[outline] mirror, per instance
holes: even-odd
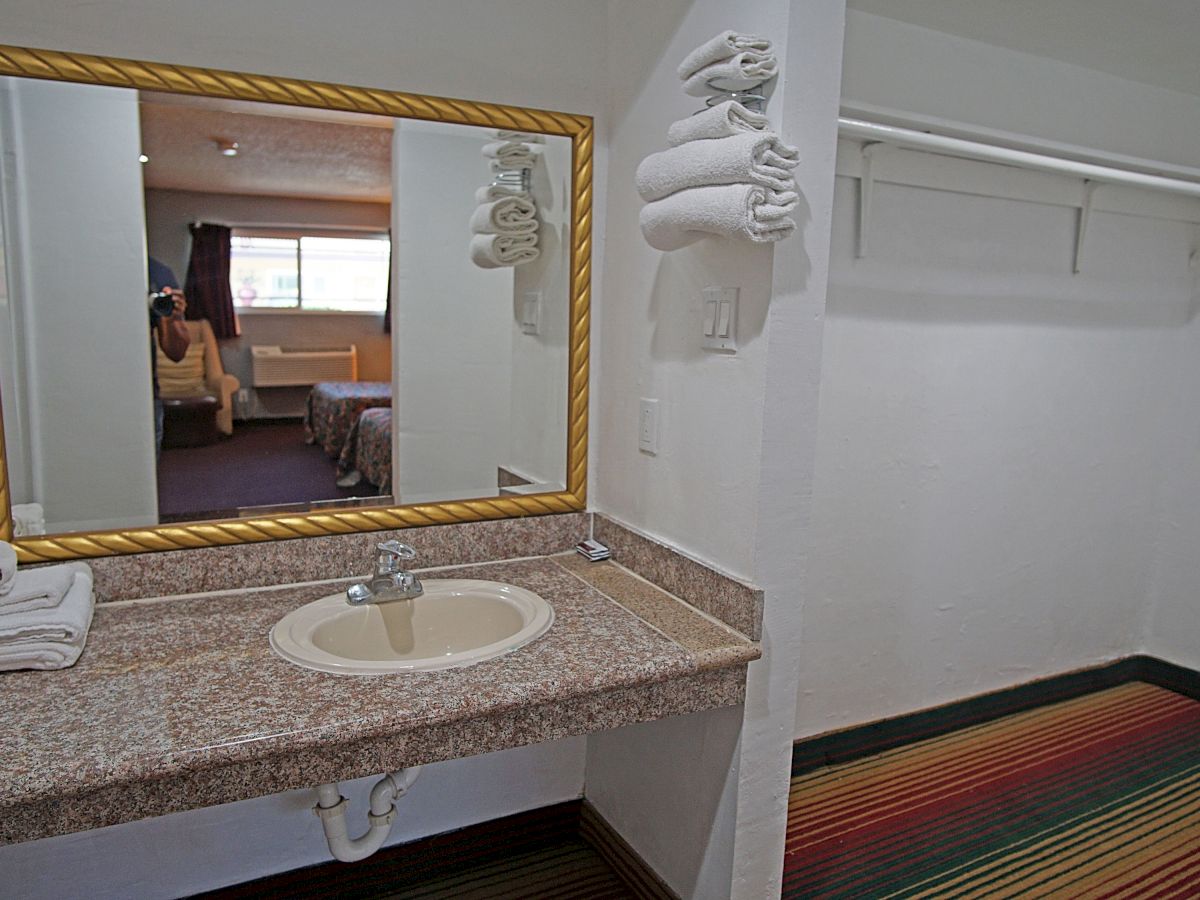
[[[9,504],[41,506],[46,534],[18,536],[18,551],[26,560],[55,559],[582,509],[585,489],[591,121],[582,117],[392,93],[4,48],[2,69],[0,83],[0,224],[4,253],[0,293],[0,364],[7,482],[0,484],[0,533],[13,533]],[[185,298],[167,297],[161,316],[148,309],[154,290],[177,287]],[[519,239],[500,244],[487,213],[499,215]],[[186,303],[186,322],[171,310]]]

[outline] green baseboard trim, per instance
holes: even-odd
[[[1135,655],[1090,668],[1054,676],[940,706],[796,741],[793,748],[792,777],[826,766],[850,761],[1036,707],[1066,700],[1133,681],[1144,681],[1200,700],[1200,673],[1147,655]]]
[[[1141,655],[1129,658],[1137,665],[1137,679],[1174,691],[1196,700],[1200,700],[1200,672],[1147,655]]]

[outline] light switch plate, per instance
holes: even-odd
[[[540,328],[541,292],[527,292],[522,296],[521,311],[521,332],[529,335],[538,335]]]
[[[736,330],[739,290],[735,287],[709,287],[703,289],[704,307],[704,323],[702,345],[704,349],[732,353],[737,351]]]

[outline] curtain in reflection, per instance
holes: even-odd
[[[208,319],[214,334],[218,338],[237,337],[240,333],[240,327],[234,307],[230,279],[230,261],[231,229],[225,226],[206,223],[198,223],[188,226],[192,237],[192,250],[184,289],[187,300],[186,318],[191,319]]]

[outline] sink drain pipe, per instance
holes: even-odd
[[[330,851],[334,858],[343,862],[355,862],[369,857],[381,847],[389,834],[396,814],[395,801],[404,796],[417,778],[421,767],[415,766],[385,775],[375,784],[370,793],[369,826],[367,832],[358,838],[349,838],[345,818],[348,800],[341,796],[338,782],[321,785],[316,788],[318,803],[312,810],[321,820]]]

